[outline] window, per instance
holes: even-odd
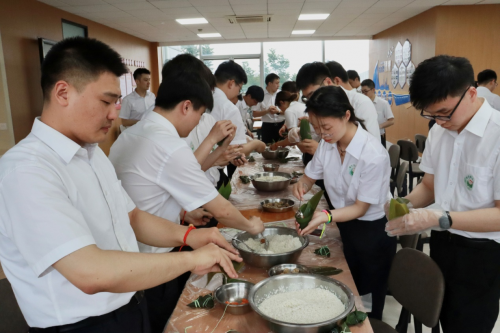
[[[63,19],[62,21],[62,25],[63,39],[69,38],[72,37],[88,37],[88,30],[86,26],[82,25],[69,21]]]
[[[361,81],[369,77],[369,40],[338,40],[336,41],[325,41],[325,61],[337,61],[343,66],[345,70],[354,70],[358,72]]]
[[[260,43],[230,43],[226,44],[208,44],[202,45],[202,56],[209,55],[242,55],[251,54],[260,55],[261,50]]]

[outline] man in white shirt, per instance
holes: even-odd
[[[361,84],[361,92],[366,96],[372,100],[375,106],[378,116],[378,121],[380,129],[381,142],[384,147],[386,147],[386,136],[385,129],[389,127],[394,125],[394,116],[391,107],[387,101],[375,95],[375,83],[370,79],[365,79]]]
[[[262,102],[263,102],[264,98],[264,92],[262,88],[258,86],[254,85],[249,87],[246,92],[242,97],[236,104],[236,105],[240,111],[243,120],[246,126],[248,121],[248,120],[252,121],[252,113],[251,108],[257,105]]]
[[[498,111],[500,111],[500,96],[493,93],[494,89],[498,86],[497,75],[495,71],[487,69],[477,74],[477,92],[479,97],[485,98],[492,107]]]
[[[65,332],[76,331],[84,333],[123,332],[151,332],[143,293],[138,291],[164,283],[190,270],[199,274],[210,273],[218,263],[232,276],[236,276],[230,260],[238,260],[236,252],[215,229],[194,230],[151,215],[137,208],[122,187],[111,164],[97,144],[105,140],[107,132],[118,115],[115,104],[120,97],[119,77],[127,71],[118,53],[96,39],[67,38],[52,47],[42,65],[42,87],[44,103],[41,117],[36,119],[31,133],[0,159],[0,261],[31,332]],[[198,249],[191,253],[159,254],[155,255],[138,253],[137,241],[160,247],[170,247],[185,244]]]
[[[276,95],[279,91],[280,81],[279,75],[272,73],[266,76],[265,80],[266,88],[264,92],[264,98],[262,102],[252,108],[254,117],[262,117],[262,126],[261,130],[262,134],[262,139],[266,144],[279,141],[281,139],[279,133],[280,128],[284,125],[285,118],[283,113],[279,109],[275,107],[275,101]]]
[[[121,134],[111,148],[109,157],[115,168],[118,176],[127,192],[138,207],[154,215],[179,223],[184,219],[180,217],[183,211],[190,212],[202,207],[220,222],[227,226],[257,234],[265,228],[258,217],[247,219],[228,201],[222,197],[207,178],[192,151],[183,138],[187,137],[198,123],[205,109],[214,109],[212,92],[206,81],[195,73],[180,72],[164,76],[159,89],[154,110],[146,115],[144,119]],[[146,290],[146,296],[154,333],[161,331],[175,306],[186,281],[180,278],[165,285]],[[226,120],[216,124],[216,134],[209,136],[211,148],[224,139],[229,141],[223,143],[227,147],[233,139],[235,131],[231,123]],[[168,253],[173,248],[161,248],[139,244],[140,251],[147,253]]]
[[[420,166],[425,173],[424,180],[406,197],[414,207],[405,216],[389,221],[385,229],[390,236],[413,234],[432,229],[430,243],[430,254],[441,270],[445,280],[444,297],[440,317],[440,323],[444,333],[454,332],[491,332],[497,320],[499,310],[500,286],[500,137],[500,114],[491,107],[485,99],[478,96],[474,83],[474,73],[470,62],[464,58],[445,56],[437,56],[421,62],[412,76],[409,92],[412,104],[427,119],[435,119],[436,123],[430,131]]]
[[[361,86],[359,74],[354,70],[347,70],[348,80],[349,83],[353,89],[358,90],[359,87]]]
[[[154,107],[155,101],[155,94],[149,91],[151,79],[150,71],[145,68],[139,68],[134,71],[133,76],[136,83],[136,89],[130,94],[123,98],[120,113],[122,125],[127,127],[133,125],[142,119],[143,115]]]

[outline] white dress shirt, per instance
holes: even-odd
[[[209,134],[213,127],[216,123],[215,119],[209,113],[204,113],[201,118],[199,123],[190,133],[187,138],[184,139],[193,152],[196,151]],[[204,173],[210,182],[216,187],[220,178],[219,167],[211,167]],[[215,144],[211,152],[212,152],[219,147]]]
[[[434,188],[435,202],[447,211],[468,211],[494,207],[496,200],[500,200],[500,114],[485,101],[481,107],[461,132],[447,130],[436,124],[432,128],[427,139],[426,145],[420,165],[420,169],[425,172],[434,175]],[[500,242],[500,232],[469,232],[450,229],[450,232],[469,238],[487,238]]]
[[[155,96],[151,91],[146,91],[146,96],[142,97],[134,90],[133,92],[123,98],[120,112],[119,117],[123,119],[141,120],[143,116],[148,110],[153,110],[155,103]]]
[[[285,124],[288,129],[295,128],[293,127],[298,127],[298,119],[301,117],[305,116],[305,112],[306,108],[305,104],[297,101],[292,101],[294,102],[291,102],[289,107],[286,109],[285,114]]]
[[[0,259],[5,273],[11,284],[22,312],[29,326],[43,328],[74,323],[89,317],[106,314],[128,303],[134,293],[113,293],[103,292],[92,295],[86,294],[72,284],[51,265],[75,251],[92,244],[103,250],[138,252],[137,242],[127,214],[136,207],[122,187],[113,167],[101,149],[95,144],[82,147],[59,132],[36,119],[30,134],[4,155],[0,160]]]
[[[378,118],[376,109],[371,99],[364,95],[357,92],[354,89],[349,91],[341,87],[346,93],[350,103],[353,107],[357,118],[363,121],[367,131],[375,137],[378,138],[380,137],[380,130],[377,118]]]
[[[123,186],[139,209],[179,224],[181,210],[191,211],[198,208],[217,197],[218,192],[208,180],[191,150],[184,139],[180,138],[178,132],[172,123],[153,110],[142,120],[122,133],[111,147],[109,157]],[[158,248],[139,243],[139,250],[144,253],[160,253],[169,252],[173,248]]]
[[[377,96],[374,97],[373,103],[377,112],[378,118],[378,123],[379,125],[385,122],[390,119],[391,119],[395,118],[392,112],[391,107],[387,101]],[[385,129],[381,128],[380,129],[380,135],[386,134],[385,133]]]
[[[251,119],[250,116],[249,112],[250,108],[246,103],[244,99],[240,100],[237,101],[236,105],[239,110],[243,121],[246,126],[247,119]]]
[[[343,163],[339,154],[336,143],[331,144],[321,140],[312,160],[305,169],[305,174],[312,179],[324,179],[325,187],[333,206],[337,209],[353,205],[358,200],[371,204],[366,213],[358,220],[371,221],[382,218],[385,214],[384,205],[389,197],[390,167],[388,151],[380,144],[380,140],[367,133],[362,127],[358,126],[356,133],[347,148]]]
[[[269,107],[274,106],[275,106],[275,101],[277,93],[281,90],[276,91],[274,94],[269,93],[266,88],[265,90],[264,88],[264,97],[263,101],[257,104],[256,106],[252,107],[253,112],[254,111],[263,111],[269,109]],[[273,123],[279,123],[284,121],[286,117],[282,114],[278,115],[274,115],[269,113],[262,116],[262,122]]]
[[[485,98],[493,109],[500,111],[500,96],[491,92],[488,88],[480,86],[481,87],[476,88],[478,96],[481,97]]]
[[[231,145],[238,145],[247,143],[246,138],[246,127],[242,120],[241,114],[237,106],[229,100],[226,95],[223,91],[216,87],[213,94],[214,100],[214,106],[211,114],[216,121],[225,120],[230,120],[237,128],[235,135],[235,137],[231,143]]]

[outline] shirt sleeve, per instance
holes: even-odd
[[[171,194],[183,209],[187,211],[191,211],[204,205],[217,197],[218,193],[217,191],[201,169],[201,167],[190,148],[186,146],[178,149],[167,159],[159,178],[159,185]]]
[[[370,99],[367,98],[360,101],[354,111],[358,119],[362,119],[367,131],[375,137],[378,138],[380,137],[380,130],[378,122],[378,117],[377,112],[373,103]]]
[[[297,122],[297,118],[293,110],[286,110],[285,113],[285,124],[288,129],[290,129],[298,126]]]
[[[384,114],[386,119],[388,120],[392,118],[394,118],[394,116],[390,104],[386,102],[385,104],[384,102]]]
[[[33,165],[18,167],[5,177],[0,187],[0,221],[9,221],[8,224],[0,223],[6,236],[12,240],[27,263],[37,276],[41,275],[56,262],[66,256],[86,246],[96,244],[85,219],[69,198],[69,194],[60,177],[50,169]]]
[[[431,130],[430,130],[426,141],[425,148],[424,152],[423,152],[421,161],[419,165],[420,170],[424,171],[426,173],[430,174],[434,174],[434,169],[432,163],[432,149],[433,151],[432,142],[432,133],[439,127],[435,124]]]
[[[382,204],[387,200],[387,196],[390,180],[390,164],[388,155],[380,155],[366,162],[360,175],[357,199],[360,201],[375,205]]]
[[[124,98],[122,101],[121,110],[120,108],[120,113],[119,117],[122,119],[130,119],[131,115],[131,103],[130,103],[128,98]]]
[[[318,180],[319,179],[324,179],[323,158],[324,160],[324,141],[319,144],[318,148],[313,156],[313,159],[309,162],[304,171],[306,175],[307,176],[312,179]]]

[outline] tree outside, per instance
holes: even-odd
[[[198,58],[199,58],[199,46],[197,45],[184,45],[186,46],[182,46],[182,50],[184,53],[188,53]],[[201,45],[202,53],[204,55],[212,55],[213,53],[213,49],[209,46],[211,45],[204,44],[206,45]],[[210,70],[214,71],[212,61],[206,60],[205,65],[210,68]]]
[[[290,67],[290,62],[285,56],[281,54],[277,54],[275,49],[270,49],[267,55],[267,61],[265,61],[265,74],[266,76],[271,73],[277,74],[280,78],[280,83],[282,84],[287,81],[296,81],[296,73],[292,74],[288,71],[289,65]]]

